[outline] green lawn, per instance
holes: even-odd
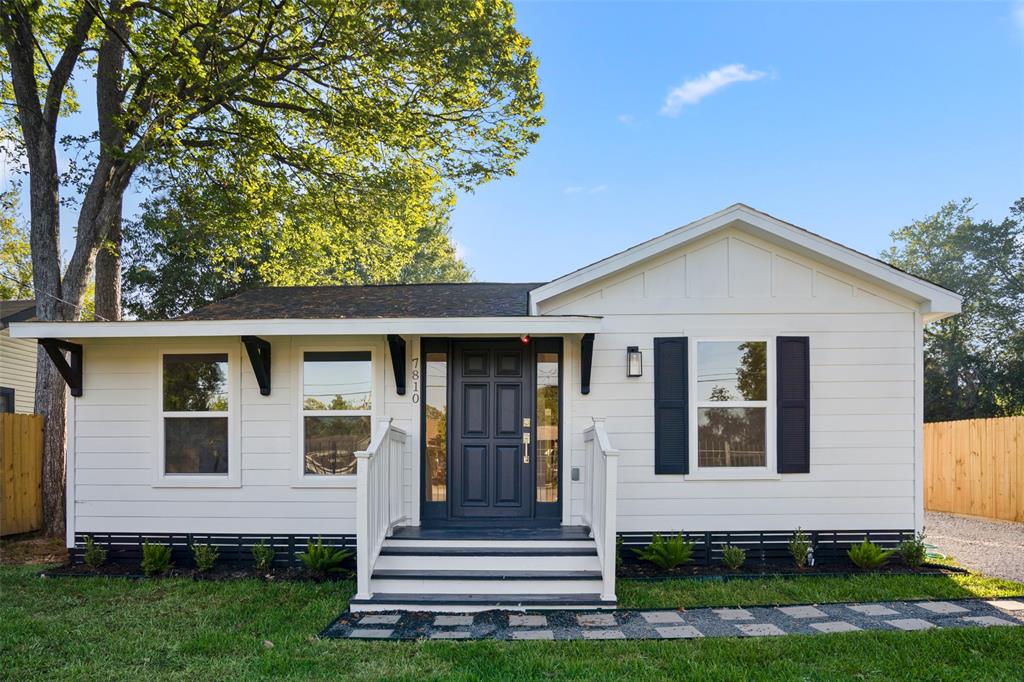
[[[674,677],[705,679],[927,679],[942,680],[1019,679],[1024,652],[1024,635],[1010,628],[935,631],[918,633],[863,633],[810,637],[627,642],[431,642],[397,643],[317,640],[315,635],[343,609],[352,584],[264,583],[252,580],[212,583],[185,580],[131,581],[115,579],[38,579],[38,566],[0,567],[0,667],[4,679],[152,679],[223,680],[267,678],[298,679],[605,679],[658,680]],[[1024,594],[1024,585],[977,578],[885,578],[839,579],[758,580],[714,583],[683,581],[656,584],[622,581],[621,592],[623,606],[706,605],[844,600],[858,597],[895,599],[919,597],[1000,596]]]

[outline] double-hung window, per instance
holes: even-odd
[[[356,460],[353,454],[368,447],[371,438],[373,398],[373,379],[371,351],[307,351],[302,354],[302,399],[300,421],[302,449],[301,472],[302,481],[333,480],[327,477],[352,476],[356,473]]]
[[[158,481],[169,484],[237,484],[239,477],[235,440],[232,432],[234,407],[232,354],[227,352],[198,353],[162,353],[161,358],[161,375],[160,384],[162,457],[158,464]]]
[[[773,460],[771,399],[770,388],[773,384],[773,348],[767,339],[699,340],[695,342],[692,394],[696,398],[690,420],[695,426],[697,471],[768,471]]]

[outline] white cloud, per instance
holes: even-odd
[[[756,81],[767,76],[767,72],[759,71],[750,71],[742,64],[731,64],[701,75],[696,78],[685,81],[680,85],[671,89],[660,111],[662,115],[673,117],[678,116],[684,106],[689,105],[694,105],[704,98],[733,83],[740,82]]]
[[[607,186],[603,184],[588,186],[568,186],[563,189],[563,193],[568,195],[579,194],[596,194],[601,193],[607,190]]]
[[[617,115],[617,121],[625,125],[631,125],[635,120],[635,116],[631,114],[624,114]]]

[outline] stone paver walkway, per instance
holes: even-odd
[[[425,639],[569,640],[574,639],[684,639],[704,637],[751,637],[852,632],[867,630],[909,631],[933,629],[1024,625],[1024,599],[888,602],[865,604],[822,604],[799,606],[679,610],[623,610],[592,612],[564,611],[538,611],[527,613],[495,611],[459,615],[412,612],[385,614],[344,613],[320,635],[328,638],[408,640]]]

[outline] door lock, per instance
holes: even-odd
[[[528,432],[523,432],[523,464],[530,464],[530,452],[529,447],[531,440],[531,434]]]

